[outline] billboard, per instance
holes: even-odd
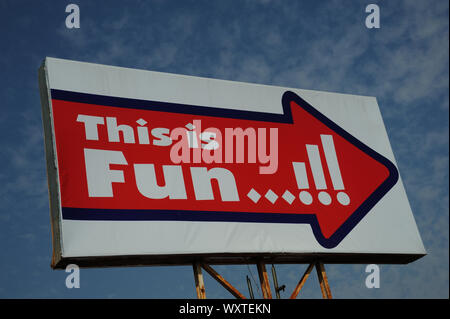
[[[243,263],[258,257],[273,262],[308,262],[319,259],[325,262],[349,263],[366,262],[407,263],[423,256],[425,251],[413,217],[375,98],[228,81],[139,70],[50,58],[46,58],[39,71],[45,140],[53,240],[53,267],[59,268],[74,262],[81,266],[143,265],[160,264],[186,264],[199,259],[212,263]]]

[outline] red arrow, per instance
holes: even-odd
[[[63,219],[82,220],[165,220],[286,223],[309,223],[317,240],[325,248],[335,247],[398,181],[398,171],[390,161],[355,138],[294,93],[286,91],[282,98],[283,114],[273,114],[111,97],[56,90],[51,90],[59,171]],[[170,147],[152,144],[152,135],[146,139],[139,135],[137,126],[148,127],[149,133],[154,128],[183,128],[194,121],[201,124],[198,134],[214,127],[225,137],[221,144],[222,153],[213,163],[193,162],[195,155],[191,154],[191,163],[179,163],[180,169],[167,175],[162,166],[175,165],[170,157]],[[261,174],[260,167],[266,167],[269,163],[247,163],[251,156],[247,154],[245,163],[226,163],[226,130],[239,128],[254,130],[258,141],[264,132],[266,150],[270,150],[269,131],[276,128],[278,144],[277,170],[272,174]],[[122,177],[111,180],[112,196],[96,196],[89,187],[88,157],[95,153],[89,150],[100,150],[121,153],[126,161],[111,163],[109,169]],[[111,141],[109,124],[129,126],[134,133],[134,143],[124,143],[126,138],[123,130],[118,136],[118,142]],[[87,123],[77,121],[79,114],[96,118],[97,139],[87,139]],[[220,175],[210,183],[199,185],[199,180],[205,181],[204,176],[215,177],[214,172],[230,172],[235,182],[222,182]],[[178,191],[166,196],[162,187],[170,184],[170,176],[177,178]],[[153,171],[162,194],[151,193],[156,187],[145,189]],[[207,196],[209,187],[213,189],[212,198]],[[235,186],[237,195],[232,197]],[[113,124],[107,118],[116,120]]]

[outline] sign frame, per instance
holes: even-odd
[[[189,265],[195,262],[201,261],[208,264],[247,264],[262,261],[266,263],[311,263],[319,260],[324,263],[349,263],[353,264],[362,263],[407,264],[426,255],[426,251],[415,253],[371,253],[313,252],[291,253],[282,252],[264,253],[197,253],[175,254],[161,254],[97,256],[80,256],[76,257],[64,256],[63,252],[61,199],[58,170],[54,123],[52,108],[51,92],[48,71],[45,59],[38,71],[42,113],[49,194],[53,254],[52,258],[51,267],[57,269],[63,269],[69,264],[74,263],[81,267],[143,266],[158,265]]]

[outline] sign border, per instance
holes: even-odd
[[[303,223],[311,225],[312,230],[317,241],[325,248],[335,248],[352,230],[388,191],[397,183],[399,177],[398,170],[392,162],[353,136],[295,93],[286,90],[281,99],[283,114],[275,114],[235,110],[230,110],[208,106],[198,106],[156,101],[141,100],[51,89],[51,99],[106,106],[147,110],[181,114],[188,114],[226,118],[242,119],[275,123],[293,123],[290,103],[294,102],[323,124],[367,155],[388,169],[389,175],[383,182],[350,216],[333,234],[330,238],[324,238],[315,214],[250,213],[242,211],[236,212],[184,210],[160,210],[147,209],[143,210],[125,209],[118,210],[114,209],[97,209],[62,207],[62,218],[72,220],[135,220],[186,221],[203,221],[273,223]]]
[[[54,268],[61,262],[63,253],[62,249],[61,228],[61,214],[59,178],[56,155],[56,147],[54,137],[54,129],[50,93],[46,63],[45,59],[38,70],[38,78],[40,94],[42,117],[44,132],[44,138],[46,162],[47,178],[49,197],[50,215],[52,239],[52,252],[51,267]]]

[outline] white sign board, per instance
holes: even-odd
[[[240,263],[254,257],[268,258],[273,262],[307,262],[320,258],[325,262],[351,263],[364,262],[406,263],[426,255],[395,161],[377,103],[376,98],[218,80],[47,58],[39,70],[50,196],[54,252],[52,267],[62,267],[71,261],[83,266],[155,264],[185,264],[199,258],[211,263]]]

